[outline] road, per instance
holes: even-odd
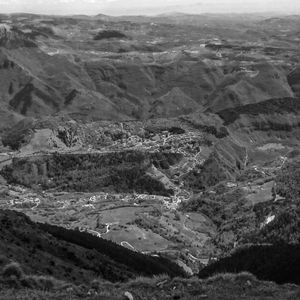
[[[87,229],[86,230],[87,232],[100,238],[101,238],[101,233],[98,232],[93,230]]]
[[[119,244],[121,244],[121,246],[132,249],[133,251],[137,251],[136,250],[131,244],[126,241],[123,241]]]
[[[31,208],[33,210],[37,208],[40,204],[41,202],[39,198],[36,198],[34,202],[35,204],[35,206]]]
[[[186,226],[185,224],[188,218],[189,220],[190,216],[189,215],[185,215],[185,217],[183,221],[183,229],[184,229],[192,233],[196,234],[196,232]]]
[[[105,235],[103,234],[108,234],[110,231],[110,226],[114,225],[118,225],[119,223],[120,222],[116,222],[112,223],[108,223],[104,224],[106,225],[106,232],[102,234]]]
[[[194,261],[199,261],[199,259],[192,255],[193,254],[188,253],[188,257],[189,257]]]

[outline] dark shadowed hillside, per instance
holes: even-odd
[[[216,113],[225,121],[224,125],[229,125],[237,120],[242,115],[258,116],[258,115],[262,114],[268,115],[289,113],[298,114],[300,107],[300,98],[284,98],[280,99],[272,99],[255,104],[250,104],[229,109],[221,110]],[[276,131],[276,126],[275,129]]]
[[[280,284],[289,282],[292,283],[299,284],[300,256],[300,248],[299,244],[295,245],[279,244],[280,245],[254,246],[246,247],[243,249],[238,250],[230,256],[219,260],[220,261],[214,263],[200,271],[199,276],[201,278],[206,278],[217,273],[238,273],[243,271],[247,271],[255,275],[258,279],[263,280],[275,281]]]
[[[75,231],[69,231],[65,229],[44,224],[36,224],[32,222],[24,214],[13,212],[0,210],[1,234],[1,240],[0,253],[7,258],[21,263],[26,273],[50,275],[62,280],[75,283],[87,282],[97,277],[112,281],[125,280],[140,275],[169,274],[173,276],[183,275],[183,271],[177,266],[169,261],[162,258],[155,258],[136,253],[123,247],[83,232]]]

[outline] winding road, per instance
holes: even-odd
[[[126,241],[123,241],[119,244],[121,244],[121,246],[132,249],[133,251],[137,251],[131,244]]]

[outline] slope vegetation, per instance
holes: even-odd
[[[261,63],[257,64],[253,64],[251,67],[256,72],[257,76],[247,76],[239,72],[225,76],[224,80],[219,84],[209,98],[208,103],[210,109],[215,112],[225,109],[256,103],[274,98],[293,97],[294,95],[289,84],[288,83],[285,72],[281,69],[268,63]]]
[[[184,275],[180,268],[169,261],[162,258],[156,258],[137,253],[122,247],[106,240],[78,231],[70,231],[66,229],[45,224],[36,224],[23,214],[11,211],[6,211],[0,210],[0,220],[1,226],[0,233],[2,242],[0,246],[0,251],[1,255],[11,260],[17,261],[22,264],[25,272],[30,274],[50,275],[65,281],[77,283],[88,282],[97,277],[112,281],[120,281],[140,275],[149,275],[169,273],[171,276]]]
[[[199,276],[201,278],[206,278],[216,273],[224,273],[229,272],[234,273],[238,273],[242,271],[247,271],[257,276],[258,279],[263,280],[274,281],[280,284],[287,283],[293,283],[298,284],[300,283],[298,274],[300,270],[300,245],[288,245],[280,244],[282,245],[252,246],[238,250],[230,256],[219,260],[200,271]]]

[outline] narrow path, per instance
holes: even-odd
[[[41,202],[39,198],[36,198],[35,201],[35,206],[31,208],[33,210],[37,208],[40,204]]]
[[[136,251],[136,250],[131,244],[126,241],[123,241],[119,244],[121,244],[121,246],[128,248],[128,247],[134,251]]]

